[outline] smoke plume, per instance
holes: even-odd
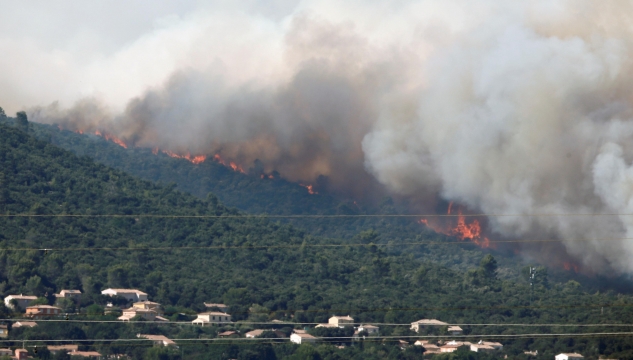
[[[491,232],[507,238],[562,238],[568,252],[593,271],[633,272],[633,231],[633,89],[631,6],[624,2],[564,1],[463,1],[382,3],[322,1],[306,1],[288,5],[290,10],[274,17],[236,12],[199,12],[170,23],[143,37],[97,67],[115,78],[84,71],[92,82],[106,86],[71,104],[56,103],[30,108],[33,120],[58,124],[73,129],[109,131],[130,144],[198,154],[216,154],[247,165],[259,158],[268,171],[276,170],[291,180],[314,182],[326,175],[333,189],[364,197],[380,184],[393,193],[416,199],[435,194],[483,213],[513,216],[490,216],[488,222]],[[113,89],[129,94],[123,102]],[[555,214],[596,214],[592,216],[561,216]]]

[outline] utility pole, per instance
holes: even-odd
[[[534,279],[535,281],[536,268],[530,266],[529,278],[530,284],[530,306],[532,303],[532,301],[534,289]]]

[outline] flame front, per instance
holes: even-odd
[[[317,194],[319,193],[317,192],[313,189],[313,185],[307,184],[309,185],[302,184],[298,184],[301,186],[305,187],[308,191],[308,193],[312,195]]]
[[[189,152],[184,155],[180,155],[170,151],[166,150],[162,150],[163,153],[171,157],[176,158],[184,159],[189,161],[193,163],[194,164],[199,164],[205,161],[206,159],[206,155],[202,155],[192,156]],[[156,154],[158,150],[158,148],[155,153]]]
[[[241,166],[232,161],[227,163],[219,154],[215,154],[213,158],[214,160],[215,161],[225,166],[229,167],[234,171],[239,172],[244,174],[246,173]]]
[[[427,226],[439,233],[451,236],[455,236],[461,240],[468,240],[483,248],[487,248],[491,247],[490,240],[482,234],[480,222],[475,218],[471,222],[467,222],[466,217],[462,213],[461,209],[459,209],[457,215],[457,225],[450,224],[449,226],[445,227],[439,225],[435,222],[429,222],[428,219],[420,219],[418,222]],[[449,202],[447,214],[451,215],[453,203]],[[453,223],[453,218],[449,218],[449,222]]]
[[[579,269],[580,268],[576,265],[572,263],[566,262],[563,263],[563,268],[568,271],[574,270],[573,271],[576,273],[578,273]]]

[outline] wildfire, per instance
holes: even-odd
[[[122,147],[127,149],[128,148],[127,144],[120,139],[114,136],[107,133],[102,133],[101,131],[97,130],[96,132],[95,130],[95,135],[102,137],[108,141],[110,141]]]
[[[206,159],[206,155],[202,155],[192,156],[189,152],[184,155],[180,155],[170,151],[166,150],[162,150],[163,153],[171,157],[176,158],[184,159],[189,161],[193,163],[194,164],[199,164],[205,161]],[[157,150],[156,148],[156,154],[157,152],[158,148]]]
[[[448,228],[439,226],[436,224],[429,223],[428,219],[420,219],[418,222],[432,228],[434,231],[459,238],[461,240],[468,240],[483,248],[487,248],[491,247],[490,240],[486,237],[482,235],[481,227],[480,223],[477,219],[473,219],[470,223],[466,221],[466,217],[462,215],[461,209],[459,209],[457,215],[457,225],[449,225]],[[452,210],[453,202],[449,203],[447,214],[450,215]]]
[[[268,174],[261,174],[260,177],[262,179],[274,179],[274,176],[270,174],[266,175]]]
[[[308,191],[309,194],[314,195],[319,193],[317,192],[313,189],[313,185],[298,184],[301,186],[305,187]]]
[[[578,266],[572,263],[566,262],[563,263],[563,268],[568,271],[570,271],[573,269],[574,272],[577,273],[578,273],[579,269]]]
[[[213,160],[225,166],[230,167],[234,171],[242,173],[246,173],[241,166],[232,161],[227,163],[219,154],[215,154],[213,158]]]

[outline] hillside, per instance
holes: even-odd
[[[612,293],[587,294],[576,282],[556,283],[548,279],[547,270],[541,267],[532,303],[528,284],[516,278],[499,281],[495,260],[488,256],[464,274],[408,255],[391,253],[381,246],[354,246],[320,247],[324,243],[333,244],[334,240],[310,236],[290,226],[244,216],[224,206],[211,194],[205,201],[175,190],[173,186],[159,186],[75,155],[10,127],[0,125],[0,212],[6,215],[0,218],[0,259],[0,287],[3,293],[32,293],[42,296],[64,288],[77,288],[86,293],[77,311],[85,312],[90,303],[104,304],[98,292],[105,287],[136,287],[146,291],[151,299],[179,311],[201,311],[203,301],[223,301],[229,304],[236,320],[251,318],[291,320],[301,322],[324,322],[333,313],[350,314],[360,322],[408,323],[424,317],[459,323],[605,323],[633,321],[629,308],[633,298]],[[111,325],[107,327],[86,323],[18,331],[15,336],[35,338],[43,334],[75,332],[86,338],[101,336],[122,337],[139,329]],[[571,342],[561,339],[547,346],[553,349],[581,349],[587,354],[633,351],[633,345],[624,340],[606,342],[588,338]],[[539,348],[552,339],[533,340],[525,339],[506,343],[506,353],[517,354],[525,348]],[[473,327],[466,330],[475,334],[499,334],[534,332],[536,328]],[[168,327],[151,331],[166,333],[174,338],[197,336],[205,331]],[[383,358],[390,354],[368,346],[364,358]],[[410,335],[406,327],[384,327],[383,334]],[[435,252],[453,252],[455,245],[428,245]],[[559,331],[577,332],[585,329],[540,327],[539,332]],[[133,214],[129,217],[99,217],[108,214]],[[48,217],[48,215],[91,215],[87,217]],[[208,216],[203,218],[151,217],[162,216]],[[27,214],[47,216],[7,216],[11,214]],[[191,345],[191,359],[199,349]],[[111,347],[101,346],[100,351],[111,351]],[[319,351],[325,354],[331,350],[327,346]]]
[[[288,215],[319,215],[396,214],[404,212],[389,197],[376,206],[358,205],[350,199],[339,199],[335,196],[321,193],[311,195],[306,188],[276,175],[273,179],[263,178],[252,168],[242,173],[210,159],[202,163],[196,164],[181,158],[173,158],[161,152],[154,154],[151,149],[139,148],[124,148],[97,135],[75,133],[50,125],[30,123],[30,132],[37,137],[81,156],[91,157],[95,162],[112,167],[146,180],[164,184],[174,184],[178,190],[191,194],[203,200],[211,192],[225,205],[253,214]],[[446,236],[438,234],[418,223],[416,218],[347,218],[327,218],[275,219],[282,222],[291,224],[314,236],[335,238],[350,242],[358,242],[357,235],[365,230],[375,243],[415,243],[422,239],[446,242]],[[474,246],[464,245],[449,253],[420,251],[420,247],[402,247],[392,248],[392,252],[414,253],[416,257],[465,270],[469,266],[475,266],[483,254]],[[517,261],[510,251],[508,261],[505,257],[500,259],[501,267]],[[13,124],[14,118],[5,118],[4,123]]]
[[[306,188],[286,180],[276,173],[273,179],[266,177],[262,178],[254,165],[243,173],[211,159],[195,164],[185,159],[171,157],[162,152],[154,152],[150,149],[130,147],[126,148],[95,134],[81,134],[61,129],[56,126],[34,123],[30,123],[30,132],[37,137],[81,156],[88,156],[96,162],[112,167],[141,178],[163,184],[175,184],[177,189],[203,199],[211,192],[224,204],[252,214],[291,215],[310,215],[407,214],[407,209],[388,198],[376,205],[356,203],[351,199],[340,198],[326,193],[310,194]],[[457,240],[453,237],[437,233],[417,222],[417,218],[348,217],[344,218],[326,218],[274,219],[294,226],[314,236],[331,238],[350,243],[358,243],[360,232],[376,243],[408,244],[423,241],[439,242]],[[548,267],[552,277],[558,281],[576,280],[596,290],[604,291],[610,289],[629,292],[633,291],[633,283],[627,278],[588,277],[564,270],[560,259],[556,264],[538,256],[531,262],[517,255],[514,247],[504,247],[502,243],[495,251],[502,278],[513,278],[520,275],[516,265],[531,266],[539,263]],[[462,271],[477,265],[480,258],[489,251],[465,243],[449,252],[437,251],[431,246],[398,246],[390,248],[390,254],[412,254],[417,258]],[[537,248],[543,244],[525,245],[525,249],[531,249],[533,254],[553,252],[551,248]],[[13,124],[14,118],[5,118],[4,122]],[[556,253],[561,254],[565,250],[557,249]]]

